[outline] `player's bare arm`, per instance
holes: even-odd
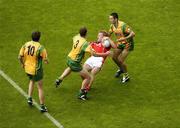
[[[22,67],[23,69],[24,67],[24,65],[23,56],[18,56],[18,58]]]

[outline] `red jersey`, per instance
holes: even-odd
[[[111,46],[107,48],[105,48],[101,42],[99,43],[95,42],[91,42],[91,44],[90,44],[93,50],[98,53],[107,53],[105,52],[110,51],[111,47]],[[107,57],[104,57],[104,61],[106,58]]]

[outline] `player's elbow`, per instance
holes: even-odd
[[[134,37],[135,36],[135,32],[132,31],[132,37]]]
[[[22,56],[19,55],[18,58],[18,60],[22,60]]]
[[[49,64],[49,60],[47,59],[45,59],[44,62],[45,64]]]

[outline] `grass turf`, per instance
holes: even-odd
[[[180,115],[179,101],[180,95],[179,79],[180,65],[179,43],[180,17],[179,19],[180,3],[178,0],[133,0],[123,1],[113,0],[109,1],[105,0],[98,1],[94,0],[73,0],[69,1],[59,0],[0,0],[0,69],[4,70],[14,80],[21,85],[24,90],[27,90],[28,80],[18,63],[17,56],[20,48],[26,41],[30,40],[30,35],[33,30],[40,30],[42,33],[41,43],[45,46],[48,52],[50,61],[50,65],[44,65],[45,72],[44,87],[47,105],[51,114],[64,125],[65,128],[125,128],[178,128],[180,125],[179,119]],[[55,89],[53,83],[55,79],[63,70],[66,66],[66,56],[71,48],[72,42],[72,38],[81,26],[87,26],[88,30],[88,40],[95,40],[97,33],[100,29],[109,29],[108,15],[114,11],[118,12],[122,20],[126,22],[132,27],[136,34],[136,39],[135,50],[130,54],[127,61],[129,72],[132,78],[127,87],[119,83],[118,79],[112,78],[117,68],[111,59],[107,59],[102,71],[98,76],[89,95],[91,100],[84,102],[78,101],[76,98],[81,82],[81,80],[77,74],[73,73],[70,77],[63,81],[63,85],[60,89]],[[13,88],[4,79],[0,77],[0,128],[22,127],[33,128],[54,128],[56,127],[35,109],[31,109],[27,107],[25,99]],[[35,90],[34,98],[38,100],[37,95],[37,90]]]

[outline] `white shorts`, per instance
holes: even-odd
[[[92,56],[86,60],[85,64],[89,65],[91,68],[97,67],[100,68],[102,67],[104,58],[102,57],[96,57]]]

